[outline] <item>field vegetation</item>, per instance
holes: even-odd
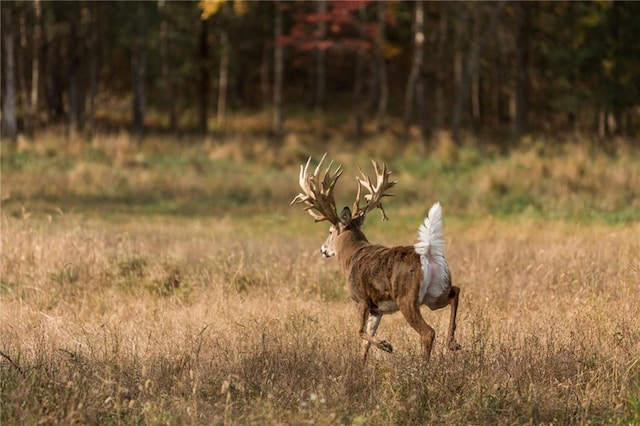
[[[622,140],[604,150],[595,143],[530,138],[510,150],[469,141],[460,148],[444,137],[432,146],[410,141],[391,149],[388,139],[372,139],[355,146],[338,139],[324,142],[291,137],[277,148],[267,140],[236,140],[232,143],[147,137],[143,143],[126,135],[98,136],[92,141],[67,141],[52,133],[2,154],[2,246],[0,278],[0,424],[636,424],[640,423],[640,295],[640,153]],[[455,284],[462,288],[457,337],[464,350],[452,354],[442,345],[449,311],[423,312],[438,334],[430,363],[423,361],[417,334],[397,315],[384,317],[378,333],[394,345],[394,355],[373,350],[367,367],[360,366],[355,313],[335,261],[322,259],[318,250],[327,230],[289,202],[295,194],[299,164],[310,154],[317,157],[326,151],[347,168],[338,188],[338,205],[353,202],[357,165],[367,166],[368,156],[387,161],[399,184],[387,208],[389,223],[372,214],[364,228],[371,241],[387,244],[413,244],[419,221],[437,199],[443,204],[446,251]]]

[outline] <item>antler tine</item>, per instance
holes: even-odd
[[[326,196],[327,195],[332,197],[333,190],[338,178],[342,175],[343,171],[342,167],[338,165],[332,177],[330,169],[333,164],[333,160],[332,160],[326,170],[323,176],[323,188],[325,188],[327,192]]]
[[[314,176],[318,176],[318,173],[326,157],[327,153],[324,153],[315,169],[313,174]],[[330,168],[333,163],[333,160],[332,160],[329,165]],[[310,156],[309,161],[311,158]],[[328,169],[327,170],[328,172]]]
[[[375,208],[380,208],[383,220],[389,220],[381,202],[382,198],[386,196],[394,196],[385,192],[393,187],[397,182],[393,181],[389,182],[389,176],[393,173],[387,169],[385,162],[381,167],[376,161],[372,159],[371,160],[376,176],[376,185],[374,186],[370,177],[360,168],[359,169],[362,176],[356,178],[358,185],[358,190],[354,207],[353,217],[365,215],[371,210]],[[370,192],[364,196],[367,203],[362,209],[359,207],[361,194],[361,186]]]
[[[306,205],[305,210],[317,221],[327,220],[334,224],[338,223],[338,219],[333,192],[334,187],[343,170],[339,165],[333,174],[330,172],[334,161],[331,161],[326,169],[321,174],[322,165],[326,157],[326,152],[320,160],[313,173],[308,172],[311,159],[310,157],[305,166],[301,166],[299,180],[299,185],[302,190],[292,201],[291,205],[298,203],[302,203]]]

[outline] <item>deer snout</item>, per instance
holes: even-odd
[[[330,252],[323,244],[320,249],[321,253],[324,258],[328,258],[333,256],[336,254],[332,252]]]

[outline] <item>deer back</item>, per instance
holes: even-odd
[[[379,245],[374,245],[365,241],[353,239],[347,230],[337,240],[339,245],[337,252],[339,262],[347,281],[348,290],[352,299],[359,301],[364,300],[373,305],[379,305],[383,302],[397,299],[414,291],[417,301],[417,291],[422,275],[422,269],[419,256],[413,246],[402,246],[389,248]]]

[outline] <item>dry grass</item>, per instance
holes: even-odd
[[[125,134],[99,137],[90,144],[51,136],[36,143],[27,141],[2,157],[2,247],[0,271],[0,424],[540,424],[640,424],[640,299],[637,289],[640,266],[640,154],[625,143],[609,154],[586,143],[556,145],[532,141],[505,155],[469,146],[458,149],[444,134],[431,153],[423,144],[408,143],[399,148],[384,137],[369,140],[356,149],[335,135],[325,143],[305,134],[290,134],[281,147],[243,134],[231,142],[152,139],[140,142]],[[328,150],[352,173],[371,155],[388,160],[400,183],[389,207],[390,223],[371,219],[365,226],[370,240],[387,244],[409,244],[430,201],[440,200],[444,206],[447,253],[455,283],[462,288],[458,339],[465,350],[450,354],[441,343],[449,312],[424,312],[439,334],[430,364],[422,362],[418,339],[399,314],[384,318],[378,333],[394,345],[394,355],[374,351],[369,366],[360,367],[355,313],[335,263],[317,255],[327,228],[288,204],[295,192],[297,166],[307,154]],[[355,186],[349,176],[338,190],[339,203],[352,199]]]
[[[440,334],[430,364],[423,364],[417,336],[398,315],[384,318],[379,332],[396,346],[396,354],[375,353],[366,369],[357,364],[359,343],[354,331],[355,317],[334,262],[321,259],[316,252],[325,232],[296,210],[284,221],[261,217],[216,219],[151,216],[101,220],[72,215],[19,218],[2,215],[2,274],[0,292],[0,424],[304,424],[537,424],[636,423],[640,421],[640,323],[637,287],[640,268],[639,224],[613,226],[568,224],[559,222],[478,220],[474,224],[446,222],[447,251],[455,282],[463,289],[458,337],[465,350],[451,354],[441,345],[448,312],[424,313]],[[400,225],[393,236],[376,227],[372,239],[387,243],[410,242],[416,226]]]

